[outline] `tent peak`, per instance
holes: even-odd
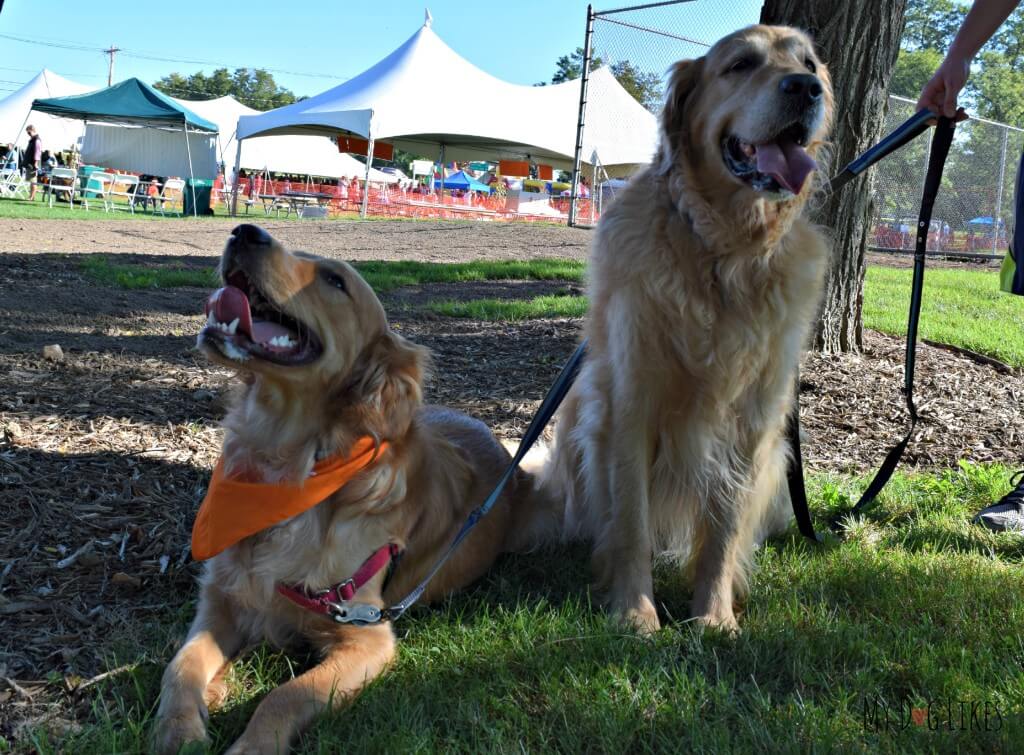
[[[429,8],[425,8],[425,14],[424,27],[431,28],[433,19],[431,14]]]

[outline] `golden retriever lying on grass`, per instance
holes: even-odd
[[[820,295],[827,250],[824,238],[800,216],[813,182],[809,178],[831,121],[832,97],[828,74],[805,34],[790,28],[753,26],[723,38],[701,59],[678,62],[673,69],[661,122],[661,143],[654,163],[632,182],[600,220],[590,262],[589,354],[560,416],[548,483],[568,498],[569,527],[593,540],[595,578],[607,591],[612,612],[647,632],[659,628],[652,586],[652,553],[675,551],[695,580],[692,614],[700,624],[735,630],[734,598],[745,590],[756,538],[780,518],[772,502],[789,505],[780,490],[787,458],[783,432],[794,389],[795,372]]]
[[[197,559],[212,555],[203,572],[197,615],[186,640],[164,673],[155,734],[155,750],[171,754],[188,741],[206,740],[207,707],[226,694],[220,676],[233,656],[263,638],[282,644],[302,639],[321,652],[320,664],[273,690],[261,703],[231,753],[281,752],[315,714],[348,700],[389,665],[395,655],[395,638],[389,623],[361,626],[339,624],[281,594],[281,585],[315,601],[318,592],[357,574],[372,554],[385,554],[363,586],[355,579],[353,601],[378,607],[395,602],[423,578],[473,508],[489,493],[511,458],[482,423],[453,411],[421,406],[421,386],[428,353],[390,330],[382,306],[367,283],[348,264],[285,251],[262,229],[246,224],[234,229],[221,261],[224,286],[210,298],[208,323],[199,336],[199,347],[214,361],[238,369],[243,386],[227,416],[220,470],[226,478],[273,484],[264,488],[324,483],[310,471],[335,458],[360,460],[355,476],[320,504],[231,544],[231,531],[251,525],[246,516],[232,517],[232,508],[210,509],[212,518],[204,521],[205,501],[192,542]],[[529,474],[520,472],[500,500],[431,583],[423,598],[436,599],[477,579],[501,553],[528,544],[534,531],[555,530],[559,513],[538,503]],[[405,554],[386,587],[384,565],[397,550]],[[241,495],[237,511],[256,505]]]

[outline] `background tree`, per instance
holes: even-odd
[[[240,68],[231,73],[225,67],[215,70],[208,76],[201,71],[187,77],[175,72],[154,83],[155,88],[169,95],[183,99],[204,100],[230,95],[243,104],[258,110],[269,110],[296,102],[298,98],[289,90],[277,85],[272,74],[262,69]]]
[[[913,50],[924,48],[944,52],[952,41],[966,14],[966,8],[952,0],[906,0],[905,27],[901,46],[906,49]]]
[[[899,54],[890,84],[890,93],[896,95],[916,100],[927,82],[933,75],[943,59],[943,53],[937,49],[927,48],[903,49]]]
[[[575,51],[568,55],[564,55],[557,59],[555,72],[550,83],[555,84],[578,79],[581,75],[585,50],[581,47],[577,47]],[[591,71],[604,65],[604,59],[592,51]]]
[[[883,134],[889,84],[899,50],[907,0],[765,0],[760,16],[763,23],[792,25],[810,32],[831,72],[836,103],[836,115],[832,138],[834,149],[831,165],[837,167],[844,165],[876,142]],[[815,337],[816,347],[827,351],[859,351],[863,345],[862,290],[866,251],[871,218],[871,196],[868,182],[862,179],[850,184],[838,194],[827,196],[814,213],[815,220],[832,230],[834,247],[821,315]]]
[[[645,107],[653,112],[659,111],[662,103],[662,78],[658,73],[644,72],[632,61],[621,60],[610,64],[611,71],[623,88]],[[551,80],[552,85],[578,79],[582,72],[584,52],[583,48],[578,47],[574,52],[556,59],[555,72]],[[608,64],[603,56],[596,52],[592,52],[591,71]]]

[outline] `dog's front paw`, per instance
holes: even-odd
[[[159,755],[174,755],[185,745],[191,743],[209,744],[205,721],[206,717],[206,710],[196,707],[185,707],[159,714],[157,719],[152,741],[153,751]]]
[[[728,635],[734,637],[740,633],[740,628],[737,619],[731,611],[727,613],[717,614],[704,614],[693,617],[693,622],[702,630],[709,629],[723,632]]]
[[[232,745],[227,751],[225,755],[280,755],[288,751],[287,746],[279,746],[277,742],[273,739],[264,739],[263,738],[244,735]]]
[[[627,603],[613,602],[612,613],[622,624],[642,635],[650,635],[660,630],[661,626],[656,609],[652,601],[646,596],[641,595]]]

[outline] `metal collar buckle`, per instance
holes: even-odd
[[[351,624],[355,626],[365,626],[379,623],[387,619],[383,611],[375,606],[363,603],[350,603],[345,601],[337,603],[329,603],[329,615],[336,623],[345,624]]]

